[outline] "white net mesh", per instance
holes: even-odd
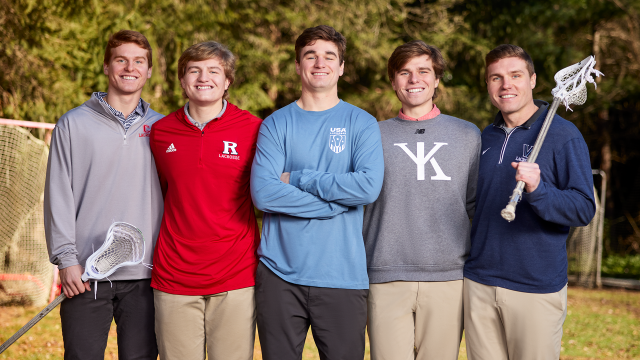
[[[559,71],[553,76],[557,86],[552,90],[552,96],[561,100],[568,110],[571,110],[570,105],[580,105],[584,104],[587,98],[587,94],[586,83],[588,82],[593,84],[597,87],[594,79],[592,75],[599,77],[602,73],[594,68],[596,62],[594,56],[590,56],[578,63],[570,66]]]
[[[85,272],[86,277],[92,279],[102,279],[110,275],[118,268],[125,265],[131,265],[140,263],[144,257],[144,239],[141,231],[134,226],[130,224],[122,222],[116,222],[109,228],[105,242],[98,250],[91,255],[87,261]]]
[[[600,211],[600,202],[599,197],[594,188],[596,207],[596,213],[593,219],[587,226],[572,228],[567,241],[567,252],[569,264],[569,275],[575,276],[575,282],[581,286],[590,288],[595,287],[596,283],[598,248],[599,235],[598,233],[600,222],[604,220]]]
[[[44,234],[43,211],[43,198],[48,152],[48,147],[44,142],[31,135],[29,131],[21,127],[0,125],[0,302],[27,301],[37,305],[46,304],[50,293],[53,268],[49,261]]]

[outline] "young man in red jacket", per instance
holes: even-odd
[[[205,359],[205,349],[211,360],[252,359],[255,331],[255,312],[254,287],[257,262],[256,251],[259,241],[259,234],[249,190],[249,177],[261,120],[227,102],[228,88],[234,81],[235,57],[226,47],[216,42],[210,41],[193,45],[181,55],[178,65],[178,73],[185,96],[190,100],[185,106],[157,122],[151,130],[150,145],[155,158],[165,202],[164,215],[154,257],[154,266],[151,285],[154,289],[156,312],[156,333],[162,360],[181,359]]]

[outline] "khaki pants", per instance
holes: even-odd
[[[164,360],[190,360],[205,359],[205,344],[209,360],[252,360],[255,335],[256,314],[255,310],[254,287],[240,289],[211,295],[199,296],[174,295],[154,289],[154,295],[156,319],[155,328],[160,358]]]
[[[368,303],[368,330],[370,339],[372,360],[402,360],[425,359],[436,360],[457,359],[463,330],[462,324],[463,314],[462,304],[463,280],[443,282],[407,282],[403,281],[375,284],[370,284]]]
[[[557,360],[560,354],[562,333],[562,328],[567,312],[567,286],[557,292],[544,294],[519,292],[498,287],[484,285],[465,278],[464,283],[464,317],[467,352],[469,360]]]

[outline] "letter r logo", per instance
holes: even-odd
[[[228,141],[223,141],[224,145],[224,149],[223,154],[238,155],[237,150],[236,152],[237,143],[232,142]]]

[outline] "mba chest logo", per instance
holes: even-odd
[[[329,145],[331,150],[335,153],[340,153],[345,149],[346,145],[346,128],[330,128],[330,140]]]
[[[528,156],[529,156],[533,149],[533,146],[527,144],[523,144],[523,156],[521,157],[516,157],[515,160],[519,162],[525,162],[528,160]]]
[[[417,164],[417,180],[425,180],[425,166],[428,161],[435,171],[437,175],[431,176],[431,180],[451,180],[451,177],[447,176],[442,170],[434,157],[437,151],[443,146],[449,145],[446,143],[435,142],[433,148],[425,155],[425,142],[417,142],[417,153],[414,155],[411,150],[409,150],[406,143],[397,143],[393,146],[398,146]]]

